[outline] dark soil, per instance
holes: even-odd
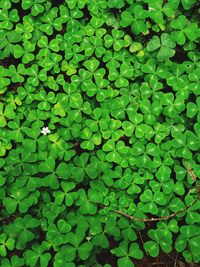
[[[182,257],[174,251],[173,251],[169,254],[160,253],[158,257],[156,258],[155,258],[150,257],[146,254],[142,260],[133,260],[135,267],[200,267],[200,264],[189,263],[191,264],[186,263]],[[97,262],[103,265],[107,263],[111,265],[113,267],[118,267],[117,262],[118,258],[111,254],[110,254],[108,250],[104,250],[99,254],[97,256]]]

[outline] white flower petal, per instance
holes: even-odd
[[[41,132],[43,135],[47,135],[47,134],[51,133],[51,132],[48,127],[43,127],[41,131]]]

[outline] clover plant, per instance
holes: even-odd
[[[166,265],[174,266],[171,258],[177,255],[176,262],[183,264],[200,265],[200,203],[199,199],[200,189],[200,61],[199,42],[200,38],[199,17],[199,4],[197,0],[64,0],[60,1],[30,0],[0,0],[0,7],[0,266],[11,267],[29,266],[80,267],[142,266],[147,263],[155,264],[156,259]]]

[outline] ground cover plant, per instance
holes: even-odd
[[[150,266],[153,261],[167,255],[165,266],[175,266],[178,261],[200,265],[200,208],[199,193],[200,163],[200,53],[198,47],[200,35],[199,22],[199,3],[195,0],[53,0],[0,0],[0,7],[0,265],[4,267],[34,266],[75,267],[73,266],[118,267]]]

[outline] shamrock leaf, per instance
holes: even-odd
[[[187,23],[187,20],[185,16],[184,15],[180,15],[177,19],[171,22],[171,27],[176,30],[171,33],[172,39],[172,40],[176,41],[179,45],[183,45],[186,41],[186,37],[191,41],[195,41],[198,35],[198,33],[197,35],[198,27],[196,23]]]
[[[47,239],[48,241],[53,243],[53,245],[55,248],[62,245],[62,244],[66,244],[68,241],[67,233],[70,232],[71,228],[71,227],[64,219],[60,219],[59,221],[58,219],[57,225],[53,224],[50,224],[48,228],[47,235]]]
[[[49,56],[51,53],[51,51],[56,52],[58,52],[60,48],[59,45],[58,39],[54,39],[49,42],[48,43],[48,38],[45,35],[41,36],[41,37],[38,42],[38,46],[41,48],[39,53],[38,56],[39,57],[43,56],[44,57]]]
[[[153,230],[153,229],[148,231],[148,235],[152,240],[144,243],[144,249],[153,257],[157,257],[161,248],[165,253],[169,253],[171,251],[172,247],[172,239],[171,235],[167,235],[163,229],[159,229]]]
[[[0,32],[0,42],[1,40],[0,47],[0,59],[3,59],[10,56],[12,53],[13,55],[14,45],[15,44],[21,41],[22,37],[18,32],[12,31],[11,30],[6,33]]]
[[[25,64],[29,63],[29,62],[34,60],[34,54],[30,52],[33,52],[35,50],[35,46],[28,41],[25,41],[23,44],[23,46],[17,45],[14,46],[14,56],[15,58],[19,58],[22,57],[22,62]]]
[[[43,22],[40,27],[40,30],[44,32],[48,35],[52,35],[54,30],[60,31],[62,28],[62,21],[61,17],[57,17],[58,8],[52,8],[48,13],[43,16],[42,17],[42,22]],[[42,12],[43,7],[44,9],[43,5],[40,5],[40,6],[37,10],[38,13]],[[27,0],[25,1],[29,1],[31,0]],[[44,2],[44,0],[41,1]],[[37,0],[40,1],[42,0]],[[35,16],[35,11],[34,14]]]
[[[112,36],[110,35],[105,35],[104,39],[105,41],[105,47],[108,48],[112,46],[113,45],[114,50],[117,51],[121,50],[121,48],[125,45],[125,41],[122,38],[124,35],[123,31],[115,30],[116,29],[112,30]]]
[[[154,195],[150,189],[146,189],[142,195],[140,196],[140,200],[145,203],[143,207],[144,212],[149,212],[153,214],[157,214],[158,213],[158,209],[157,204],[162,206],[166,204],[166,200],[164,194],[161,192],[155,192]]]
[[[27,189],[14,187],[11,190],[11,197],[8,197],[4,198],[3,203],[6,209],[9,213],[14,213],[16,210],[18,205],[18,207],[20,212],[22,213],[26,213],[31,206],[32,206],[34,202],[34,197],[33,199],[26,190]]]
[[[20,267],[24,266],[24,258],[21,258],[16,255],[15,255],[11,257],[10,260],[8,258],[4,258],[1,262],[2,265],[7,266]]]
[[[34,86],[38,86],[40,82],[41,81],[45,81],[47,79],[46,72],[44,69],[40,70],[39,69],[38,65],[34,64],[29,68],[27,69],[27,73],[29,76],[27,80],[28,83],[33,85]]]
[[[9,79],[10,73],[7,69],[3,68],[5,67],[0,66],[0,77],[1,81],[0,88],[0,94],[2,94],[6,91],[7,87],[10,83],[10,77]]]
[[[7,255],[7,249],[9,250],[13,250],[14,248],[15,240],[13,238],[9,237],[7,238],[6,234],[4,233],[5,234],[1,234],[0,237],[0,254],[3,258],[4,257]]]
[[[199,114],[200,108],[200,97],[198,97],[196,101],[196,104],[192,102],[189,102],[187,105],[187,115],[189,118],[193,118],[196,114]]]
[[[67,235],[69,240],[69,245],[66,245],[61,248],[61,253],[66,256],[67,261],[72,261],[75,259],[76,255],[77,252],[80,258],[80,259],[85,260],[88,258],[91,251],[93,247],[93,244],[89,241],[84,241],[85,234],[81,232],[72,233],[74,232],[72,232]]]
[[[45,2],[45,0],[38,0],[34,1],[28,0],[22,0],[22,8],[25,10],[31,9],[31,13],[33,16],[37,16],[38,15],[44,11],[44,6],[41,4]]]
[[[112,140],[108,140],[103,146],[103,151],[108,152],[109,152],[106,157],[106,160],[110,162],[120,163],[122,159],[122,156],[127,154],[128,152],[128,147],[126,147],[123,141],[119,141],[116,143]]]
[[[102,200],[102,196],[97,194],[96,190],[90,189],[88,190],[88,194],[82,189],[79,190],[79,195],[75,203],[76,205],[80,206],[80,212],[83,214],[92,214],[90,215],[96,214],[97,210],[97,206],[94,204],[99,203],[101,203],[103,199]]]
[[[187,0],[181,0],[181,2],[185,10],[188,10],[192,8],[192,6],[197,2],[194,0],[189,1]]]
[[[49,57],[45,57],[45,58],[42,62],[42,66],[43,66],[45,71],[50,71],[48,70],[54,69],[52,70],[56,73],[59,73],[60,69],[59,63],[62,59],[62,56],[55,53],[51,53]]]
[[[123,64],[122,64],[120,68],[120,72],[118,72],[118,70],[114,68],[110,68],[109,72],[109,76],[108,77],[110,81],[115,81],[115,86],[118,88],[124,87],[128,86],[129,83],[127,78],[132,78],[133,74],[132,68],[129,68],[131,67],[127,64],[125,63]]]
[[[142,6],[138,4],[135,4],[132,9],[129,10],[131,11],[126,11],[122,12],[121,17],[121,21],[120,23],[122,27],[126,27],[130,25],[133,32],[133,33],[137,35],[142,32],[143,33],[147,32],[147,27],[145,23],[145,20],[148,16],[148,14],[146,10],[144,10]],[[133,11],[133,15],[132,13]]]
[[[124,241],[122,241],[119,247],[113,249],[112,252],[114,254],[118,257],[119,257],[118,262],[118,266],[124,266],[129,267],[127,266],[134,267],[134,265],[131,259],[131,258],[140,259],[143,257],[143,253],[140,249],[138,244],[134,243],[131,243],[130,247],[128,244],[128,242]]]
[[[0,127],[3,127],[7,125],[7,120],[9,119],[13,119],[15,116],[15,111],[14,113],[15,107],[12,103],[6,105],[5,109],[2,102],[1,104],[0,102]]]
[[[7,10],[9,9],[3,9],[2,11],[1,9],[0,16],[0,28],[3,29],[11,30],[13,26],[13,23],[15,23],[19,21],[19,18],[17,9],[13,9],[10,11]]]
[[[55,198],[55,203],[58,205],[62,204],[64,200],[66,206],[71,206],[74,202],[74,201],[77,197],[77,193],[75,192],[69,192],[71,191],[75,188],[75,184],[72,182],[61,182],[61,185],[62,191],[55,191],[53,194],[53,195]]]
[[[180,234],[176,240],[175,245],[176,250],[179,252],[181,252],[185,250],[185,253],[187,250],[191,252],[192,259],[199,255],[198,246],[199,231],[195,225],[188,225],[186,226],[181,226],[180,231],[181,234]],[[186,257],[186,253],[184,254]]]
[[[86,128],[88,127],[84,128],[80,136],[80,137],[86,141],[84,141],[81,143],[81,147],[84,149],[93,150],[95,146],[96,145],[100,145],[101,143],[101,136],[99,132],[95,133],[91,133],[93,132],[88,128]]]
[[[49,110],[51,108],[51,104],[55,104],[56,103],[56,99],[55,94],[54,92],[49,92],[47,95],[45,90],[40,90],[39,93],[35,94],[35,100],[36,100],[40,101],[38,105],[38,109],[41,110]]]
[[[191,132],[186,133],[188,134],[177,133],[173,142],[173,146],[177,148],[176,154],[180,157],[186,158],[187,159],[191,159],[192,155],[192,152],[189,150],[194,150],[198,149],[198,146],[194,146],[194,143],[197,137],[196,135]]]
[[[112,137],[112,140],[117,141],[118,141],[121,136],[123,135],[123,131],[121,129],[121,121],[112,119],[111,120],[110,118],[109,123],[102,121],[100,124],[100,128],[102,128],[102,135],[104,139],[110,139],[108,138]]]
[[[39,220],[35,218],[34,218],[30,215],[25,215],[23,218],[19,217],[14,220],[14,221],[9,227],[10,234],[13,236],[17,236],[16,248],[19,249],[24,249],[27,243],[28,242],[34,239],[35,235],[34,234],[34,228],[37,228],[40,224]]]
[[[169,58],[174,56],[175,52],[176,51],[172,48],[175,48],[176,45],[174,41],[172,41],[169,34],[165,33],[162,33],[160,40],[158,36],[153,36],[153,38],[148,42],[147,47],[148,51],[153,51],[158,49],[159,47],[160,49],[158,52],[157,57],[159,61],[164,61]]]
[[[49,252],[45,252],[49,250],[50,246],[51,245],[44,241],[40,244],[33,244],[33,245],[31,250],[26,250],[25,255],[25,260],[27,265],[30,266],[34,266],[37,264],[38,260],[42,266],[48,266],[48,264],[50,260],[51,256]]]

